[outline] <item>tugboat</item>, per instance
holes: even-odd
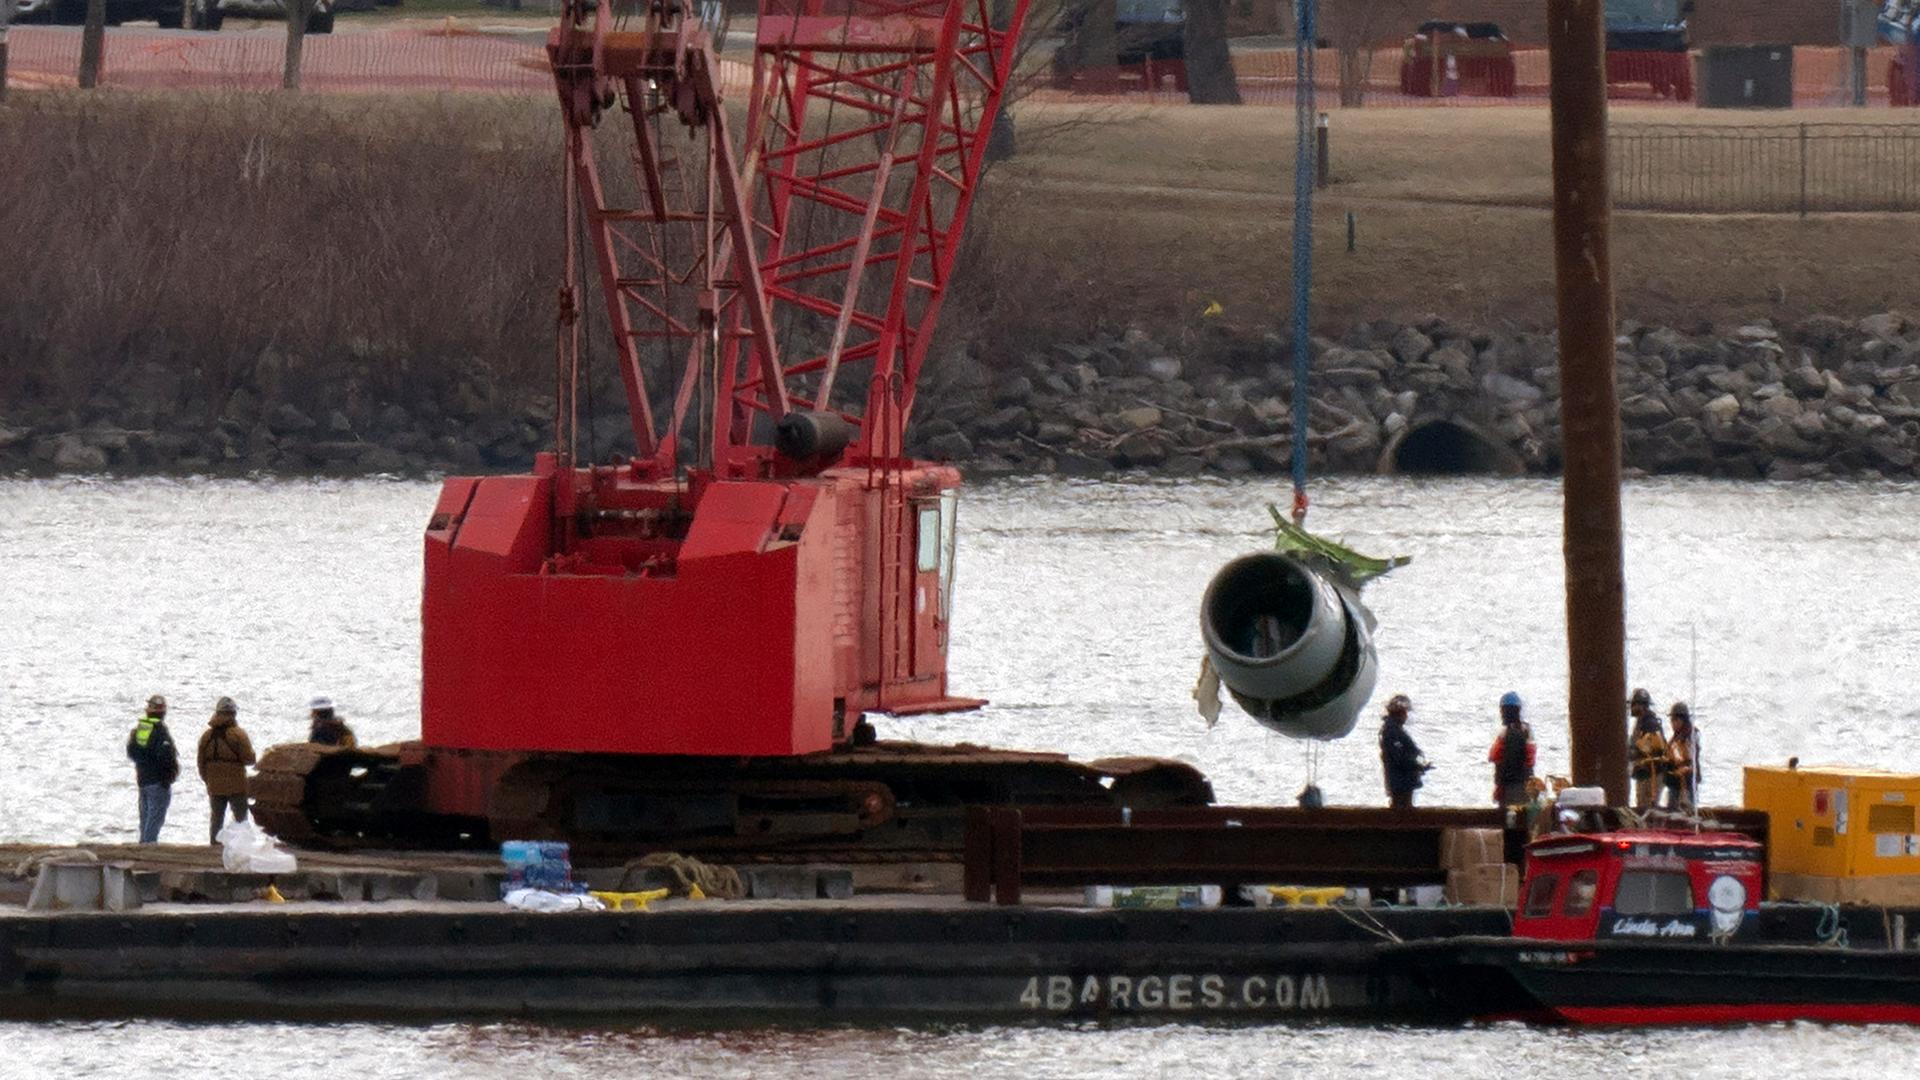
[[[1840,1023],[1920,1023],[1920,952],[1832,947],[1817,937],[1781,941],[1761,934],[1760,902],[1764,892],[1764,848],[1750,837],[1697,820],[1668,817],[1643,827],[1593,827],[1616,812],[1600,809],[1581,812],[1581,831],[1550,833],[1529,842],[1512,936],[1458,938],[1389,945],[1390,961],[1425,987],[1433,1000],[1471,1020],[1518,1019],[1537,1022],[1627,1026],[1740,1024],[1803,1020]]]

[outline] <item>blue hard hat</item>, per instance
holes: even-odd
[[[1522,706],[1522,700],[1519,694],[1513,691],[1507,691],[1500,699],[1499,703],[1502,708],[1511,707],[1518,708]]]

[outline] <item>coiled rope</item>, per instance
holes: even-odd
[[[1848,931],[1842,920],[1839,906],[1831,904],[1822,904],[1819,921],[1816,927],[1816,934],[1822,945],[1838,948],[1848,948],[1850,944]]]
[[[719,899],[742,899],[746,893],[745,886],[738,872],[732,867],[707,863],[691,857],[671,852],[655,852],[624,864],[620,887],[622,891],[628,890],[637,871],[649,869],[664,869],[675,882],[670,887],[674,896],[689,896],[696,886],[704,896]]]

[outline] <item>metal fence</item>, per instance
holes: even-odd
[[[1611,134],[1614,202],[1622,208],[1708,213],[1798,213],[1860,211],[1920,211],[1920,124],[1829,124],[1809,123],[1758,125],[1636,125],[1615,127]]]
[[[532,21],[480,29],[450,21],[443,27],[377,27],[343,22],[339,33],[306,38],[303,85],[306,90],[425,90],[551,93],[542,26]],[[1313,78],[1320,108],[1544,106],[1549,91],[1546,50],[1516,47],[1495,66],[1474,62],[1443,68],[1411,61],[1400,47],[1389,46],[1357,50],[1323,49],[1316,54]],[[279,86],[285,40],[277,23],[260,27],[205,33],[129,25],[107,29],[100,82],[105,86],[138,89],[209,88],[273,89]],[[1146,60],[1122,67],[1066,70],[1047,61],[1058,41],[1041,34],[1034,57],[1037,94],[1042,99],[1178,104],[1187,101],[1185,66],[1180,60]],[[24,87],[73,86],[81,45],[79,27],[15,25],[11,32],[10,78]],[[1301,82],[1292,48],[1252,39],[1233,42],[1232,61],[1241,98],[1250,105],[1292,106]],[[1619,102],[1691,110],[1692,87],[1675,86],[1671,65],[1631,55],[1610,60],[1610,97]],[[1848,105],[1846,49],[1800,48],[1794,51],[1795,105],[1803,107]],[[726,93],[744,92],[750,75],[745,47],[751,24],[735,24],[734,43],[721,59]],[[1869,53],[1867,101],[1883,108],[1891,99],[1888,82],[1892,49],[1880,48]],[[534,12],[551,0],[521,0]]]
[[[1313,76],[1321,107],[1544,106],[1549,94],[1548,59],[1545,48],[1515,48],[1495,62],[1469,62],[1438,69],[1430,62],[1410,59],[1400,47],[1373,47],[1357,50],[1319,49]],[[1115,68],[1080,68],[1068,73],[1056,68],[1048,92],[1164,103],[1185,102],[1186,73],[1182,60],[1145,60]],[[1695,108],[1692,56],[1628,53],[1609,57],[1609,99],[1623,103]],[[1246,41],[1233,43],[1232,62],[1241,98],[1249,104],[1290,106],[1300,82],[1292,49]],[[1793,94],[1795,107],[1838,107],[1850,105],[1850,49],[1805,46],[1793,49]],[[1895,49],[1884,46],[1867,51],[1867,104],[1883,108],[1895,99],[1889,83]]]

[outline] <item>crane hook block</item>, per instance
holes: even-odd
[[[1333,740],[1351,732],[1376,683],[1377,663],[1371,633],[1372,620],[1353,585],[1313,568],[1307,561],[1280,552],[1258,552],[1231,560],[1214,576],[1203,597],[1201,615],[1202,639],[1212,667],[1237,704],[1264,726],[1291,737]]]
[[[843,418],[834,412],[795,409],[788,412],[778,421],[775,431],[775,448],[781,454],[795,461],[838,456],[853,440],[853,427]]]

